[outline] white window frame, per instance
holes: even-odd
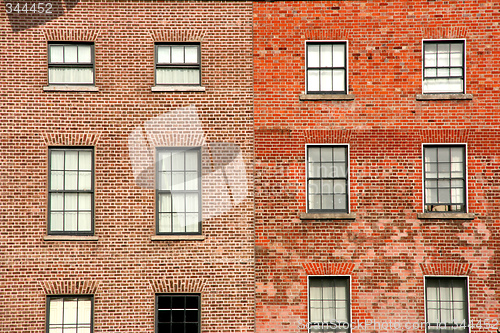
[[[348,278],[349,282],[349,327],[348,332],[352,332],[352,277],[349,273],[345,275],[308,275],[307,278],[307,328],[308,332],[311,332],[310,327],[310,278]]]
[[[469,333],[470,333],[470,294],[469,277],[464,275],[424,275],[423,279],[424,285],[424,303],[425,327],[425,333],[429,332],[427,324],[428,324],[427,311],[428,313],[427,304],[427,278],[465,278],[466,280],[467,296],[467,308],[468,324],[467,328]]]
[[[351,179],[350,174],[350,144],[346,143],[345,144],[339,143],[331,144],[327,143],[317,144],[311,143],[305,145],[305,150],[304,154],[305,158],[305,179],[306,201],[306,212],[309,212],[309,198],[308,173],[309,169],[308,164],[308,148],[311,146],[332,146],[347,147],[347,163],[346,170],[347,182],[346,187],[347,185],[346,193],[347,197],[346,204],[346,211],[345,213],[349,214],[351,210],[350,180]]]
[[[467,50],[466,39],[460,38],[444,38],[440,39],[423,39],[421,43],[421,51],[422,55],[421,62],[422,71],[421,69],[422,94],[467,94],[467,84],[466,75],[467,71],[466,62],[467,56],[466,58]],[[424,73],[425,69],[424,65],[425,61],[425,57],[424,44],[426,43],[430,43],[434,42],[439,43],[448,42],[463,42],[464,49],[463,56],[463,92],[441,92],[443,93],[435,92],[424,92],[424,77],[425,77]]]
[[[463,146],[465,150],[465,187],[464,191],[465,199],[465,212],[456,212],[452,211],[446,212],[436,212],[441,214],[458,213],[469,213],[469,206],[468,208],[469,201],[468,188],[469,190],[468,181],[468,147],[467,143],[422,143],[421,148],[421,156],[422,166],[421,164],[422,172],[422,186],[421,190],[422,196],[422,212],[427,213],[434,213],[432,212],[426,212],[425,207],[425,162],[424,157],[425,159],[424,148],[426,146]]]
[[[307,60],[308,62],[307,47],[307,43],[345,43],[345,66],[346,70],[345,75],[346,75],[345,80],[346,87],[345,88],[345,94],[349,94],[349,44],[348,40],[306,40],[304,43],[304,59],[305,57],[304,69],[305,89],[304,94],[311,94],[308,91],[308,82],[307,73],[308,67]],[[340,95],[345,95],[342,93],[336,93]],[[325,94],[329,94],[326,91]],[[312,93],[313,95],[317,93]]]

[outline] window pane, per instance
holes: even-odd
[[[319,162],[320,160],[320,148],[308,148],[308,161],[311,162]]]
[[[425,77],[437,77],[437,70],[434,68],[429,68],[425,69]]]
[[[438,148],[438,161],[441,162],[450,162],[450,150],[447,146],[446,148]]]
[[[345,89],[345,77],[344,75],[345,71],[343,70],[334,70],[333,73],[333,91],[344,91]]]
[[[65,45],[64,48],[64,62],[67,63],[77,63],[78,59],[78,49],[77,45]]]
[[[438,44],[438,67],[449,66],[449,49],[450,45],[448,44]]]
[[[196,172],[186,172],[185,176],[186,178],[186,190],[197,190],[198,188],[198,173]]]
[[[463,49],[463,45],[461,44],[451,44],[451,61],[450,65],[453,66],[462,66],[463,64],[463,55],[462,53]]]
[[[79,212],[78,215],[78,231],[91,231],[92,227],[91,222],[91,213],[89,212]]]
[[[336,67],[345,67],[345,44],[334,44],[333,47],[333,66]]]
[[[63,299],[61,298],[51,298],[49,304],[49,311],[50,315],[49,318],[49,324],[51,325],[58,324],[62,324],[63,322]]]
[[[63,225],[64,217],[63,219],[64,213],[60,212],[56,213],[52,212],[50,215],[50,231],[63,231],[64,229]]]
[[[74,171],[67,171],[66,173],[65,171],[64,184],[65,184],[64,189],[67,190],[77,190],[78,176],[78,172]]]
[[[49,83],[54,84],[68,84],[72,83],[79,84],[94,84],[93,69],[91,68],[49,68]]]
[[[50,160],[51,165],[51,167],[50,165],[51,170],[64,170],[64,151],[63,151],[53,150],[55,151],[51,151],[50,157],[51,155],[51,162]]]
[[[328,210],[333,210],[334,206],[334,201],[333,203],[334,196],[332,195],[322,195],[322,205],[321,209]]]
[[[437,163],[426,163],[425,166],[425,177],[428,178],[437,178],[437,172],[438,166],[437,168]]]
[[[323,304],[323,322],[327,322],[334,321],[335,319],[335,312],[333,304],[333,301],[324,301]]]
[[[162,63],[169,63],[171,62],[170,55],[170,46],[164,46],[158,45],[157,48],[157,62],[161,64]]]
[[[334,170],[334,177],[346,177],[346,167],[344,163],[335,163]]]
[[[198,63],[198,47],[196,46],[186,46],[185,49],[185,62],[188,63]]]
[[[49,47],[50,53],[50,62],[53,63],[60,63],[64,62],[64,50],[63,52],[64,47],[61,45],[52,45]]]
[[[171,46],[172,52],[172,63],[184,63],[184,47],[182,46]]]
[[[65,152],[65,170],[78,170],[78,151],[74,150],[70,150]]]
[[[198,151],[193,150],[189,150],[185,152],[185,156],[186,166],[185,165],[186,170],[194,170],[194,171],[198,170]]]
[[[338,148],[338,147],[333,149],[334,151],[334,160],[337,162],[341,162],[346,161],[346,148]]]
[[[81,63],[92,63],[91,48],[91,46],[89,45],[79,45],[78,48],[78,62]]]
[[[308,45],[307,48],[308,52],[307,55],[308,63],[308,67],[319,67],[320,65],[320,46],[318,45]]]
[[[448,77],[450,76],[450,72],[449,68],[438,68],[437,72],[437,76],[440,77]]]
[[[450,71],[450,76],[455,77],[461,77],[462,75],[462,69],[460,68],[451,68]]]
[[[437,148],[425,148],[425,161],[426,163],[431,162],[437,162]]]
[[[452,93],[456,92],[460,93],[463,92],[463,79],[458,78],[454,79],[449,79],[445,78],[443,79],[428,79],[424,80],[423,91],[426,93]]]
[[[64,197],[62,193],[51,193],[50,196],[50,210],[53,211],[61,211],[65,208],[63,208],[64,201]]]
[[[199,217],[198,213],[187,213],[186,216],[186,232],[198,232],[199,230]]]
[[[171,206],[171,195],[169,194],[160,194],[159,197],[159,212],[170,212],[172,211]]]
[[[91,322],[91,299],[86,299],[80,298],[78,302],[78,323],[81,324],[90,324]]]
[[[334,205],[334,209],[339,210],[345,210],[347,209],[346,200],[346,195],[337,195],[339,194],[335,195]]]
[[[334,181],[334,193],[342,193],[340,194],[346,193],[346,184],[345,180],[341,179]]]
[[[173,216],[173,232],[185,232],[185,214],[183,213],[174,213]]]
[[[175,193],[172,195],[173,201],[173,212],[185,212],[185,197],[184,193]]]
[[[316,300],[321,299],[322,291],[321,284],[321,280],[317,279],[311,279],[310,282],[310,299],[312,300]]]
[[[464,160],[463,152],[464,152],[463,148],[459,147],[452,147],[451,150],[451,161],[454,162],[463,162]]]
[[[425,49],[425,67],[436,67],[437,64],[435,50],[435,45],[427,45]],[[429,50],[429,48],[434,49],[433,52]]]
[[[64,195],[64,205],[65,210],[67,210],[76,211],[78,206],[77,207],[78,201],[78,194],[74,193],[68,193]]]
[[[442,188],[438,189],[439,201],[439,203],[451,203],[451,192],[449,188],[445,188],[441,189]]]
[[[426,194],[426,203],[437,203],[437,189],[432,189],[426,188],[425,192]]]
[[[65,213],[64,214],[64,227],[65,231],[76,231],[78,230],[77,225],[77,213],[75,212],[67,212]]]
[[[463,301],[466,299],[465,290],[465,286],[460,284],[461,283],[454,283],[453,286],[453,300],[456,301]]]
[[[92,188],[92,173],[90,172],[79,172],[78,175],[79,175],[78,184],[78,189],[81,190],[85,191],[93,189]]]
[[[450,178],[451,176],[450,172],[451,166],[449,163],[439,163],[438,166],[438,178]]]
[[[64,303],[64,324],[76,324],[77,322],[77,303],[76,298],[74,299],[65,298]]]
[[[309,173],[309,177],[321,177],[321,163],[310,163],[308,169]]]
[[[341,300],[347,300],[347,290],[348,286],[347,281],[346,279],[338,279],[335,284],[335,291],[336,299]]]
[[[186,196],[186,211],[189,212],[197,212],[199,211],[198,194],[199,193],[187,193]]]
[[[320,86],[321,91],[332,91],[333,84],[332,79],[332,71],[330,70],[321,70],[320,75],[321,75],[321,79]]]
[[[191,84],[196,85],[200,84],[200,73],[199,69],[194,69],[172,68],[157,68],[157,84]]]
[[[159,232],[171,232],[171,214],[169,213],[167,214],[159,214],[159,222],[158,220],[159,226],[158,225]]]
[[[321,166],[321,176],[323,177],[330,178],[334,177],[334,164],[330,162],[331,163],[322,163]]]
[[[333,180],[329,180],[326,179],[322,180],[322,185],[321,192],[324,194],[330,194],[334,193],[334,182]]]
[[[185,176],[184,172],[173,172],[172,175],[172,189],[175,190],[184,190],[185,188],[185,180],[184,176]]]
[[[462,188],[454,188],[452,189],[451,190],[451,194],[452,198],[451,199],[451,203],[459,204],[463,204],[464,202],[463,197],[463,193],[464,193]]]
[[[310,180],[309,183],[309,194],[317,194],[321,193],[320,189],[321,183],[321,181],[319,180]]]
[[[319,195],[309,195],[309,209],[321,209],[321,196]]]
[[[332,45],[330,44],[324,44],[320,45],[320,66],[323,67],[332,67],[333,61],[332,61],[333,56]]]
[[[307,79],[308,91],[319,91],[319,70],[308,70],[308,77]]]
[[[92,152],[90,151],[80,151],[79,154],[79,165],[78,167],[80,171],[84,170],[91,171],[92,169]]]
[[[324,162],[328,162],[333,161],[333,151],[331,147],[322,147],[321,150],[321,161]]]
[[[313,322],[321,322],[322,320],[322,302],[320,301],[310,301],[310,321]]]

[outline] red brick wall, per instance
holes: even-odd
[[[307,322],[307,275],[351,275],[352,297],[352,320],[407,323],[424,322],[424,275],[465,275],[469,277],[470,318],[476,325],[479,320],[500,323],[500,237],[499,208],[500,118],[499,107],[500,5],[493,1],[374,1],[283,1],[254,3],[254,49],[256,185],[256,332],[307,332],[298,325]],[[468,183],[468,211],[477,215],[473,220],[433,220],[416,218],[422,211],[422,143],[467,143]],[[298,216],[306,211],[305,170],[305,145],[315,143],[350,144],[350,211],[356,214],[356,220],[300,220]],[[473,100],[418,101],[415,96],[421,93],[422,39],[466,38],[467,65],[467,93],[473,94]],[[356,95],[354,101],[299,101],[304,89],[305,40],[348,40],[349,93]],[[391,330],[371,326],[367,331],[386,332]],[[497,329],[474,328],[472,332],[490,332]],[[407,332],[425,332],[420,327]]]
[[[0,332],[45,332],[46,294],[92,293],[95,301],[95,332],[154,332],[154,295],[158,292],[196,292],[202,295],[202,332],[254,332],[253,208],[252,191],[253,187],[252,58],[252,3],[245,1],[94,1],[68,2],[66,9],[60,1],[53,1],[55,14],[49,17],[37,14],[6,15],[3,3],[0,12],[1,71],[0,116],[0,197],[0,258]],[[169,145],[202,145],[203,165],[203,241],[151,241],[155,232],[154,147]],[[47,227],[47,165],[48,146],[89,145],[95,148],[95,234],[99,241],[44,241]],[[47,85],[47,41],[93,41],[95,45],[97,92],[45,92],[41,89]],[[203,92],[150,92],[154,81],[154,41],[187,41],[201,42]],[[144,136],[142,141],[128,141],[134,130]],[[136,167],[143,167],[145,172],[134,173]],[[227,164],[219,164],[221,158],[229,159]],[[220,175],[223,169],[227,174],[227,181]]]

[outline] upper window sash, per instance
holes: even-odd
[[[306,43],[306,89],[308,94],[347,94],[347,42],[343,41],[311,41]]]

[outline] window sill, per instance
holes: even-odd
[[[170,86],[164,85],[166,86],[160,85],[156,85],[158,86],[152,86],[151,89],[152,92],[204,92],[206,91],[205,87],[201,86],[179,85],[174,85]]]
[[[418,219],[448,219],[467,220],[472,220],[476,217],[474,213],[418,213],[417,216]]]
[[[300,219],[303,220],[355,220],[356,218],[356,214],[354,213],[301,213],[300,215]]]
[[[452,94],[417,94],[416,96],[416,100],[472,100],[473,98],[473,94],[465,94],[456,93]]]
[[[48,85],[50,86],[45,86],[43,87],[43,91],[52,92],[98,92],[99,88],[95,86],[79,85]]]
[[[185,241],[183,240],[190,241],[201,241],[205,240],[205,236],[203,235],[154,235],[156,236],[151,236],[151,240],[154,241],[171,241],[169,240],[176,241]]]
[[[355,99],[355,95],[351,94],[300,94],[299,96],[299,100],[304,101],[326,101],[330,100],[337,101],[350,101]]]
[[[98,237],[96,236],[87,236],[67,235],[48,235],[44,236],[44,241],[98,241]]]

